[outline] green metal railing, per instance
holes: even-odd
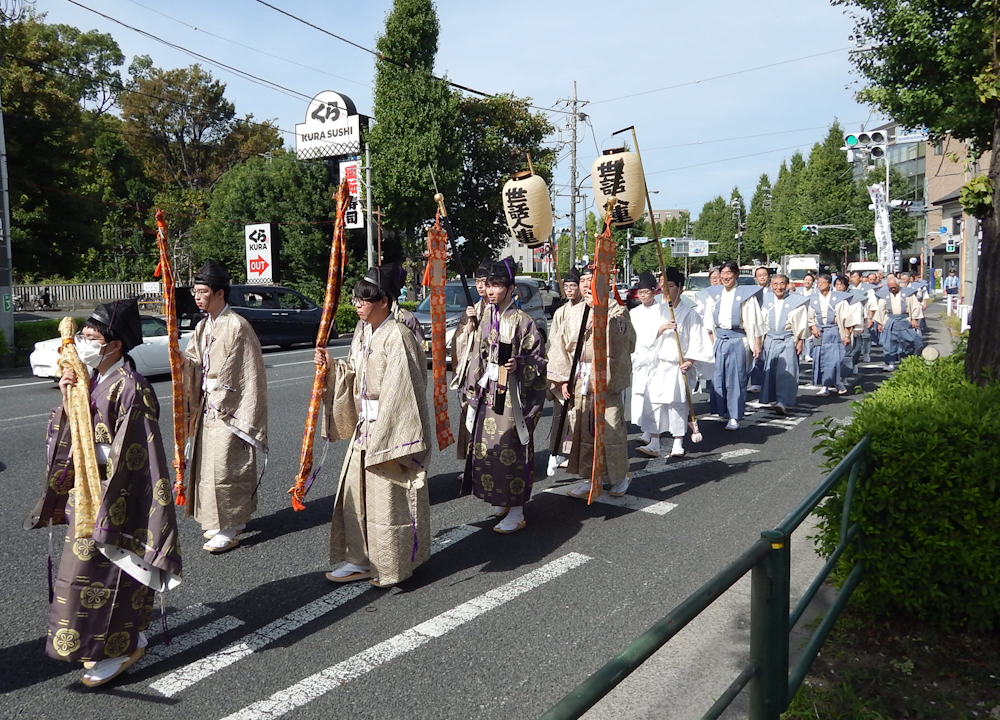
[[[541,716],[540,720],[573,720],[579,718],[747,573],[751,572],[751,618],[750,663],[704,715],[702,720],[716,720],[745,687],[749,684],[749,720],[777,720],[796,693],[811,665],[862,576],[864,569],[860,560],[854,564],[836,599],[812,635],[795,666],[789,670],[789,634],[845,551],[852,543],[863,544],[863,534],[857,524],[849,525],[851,504],[858,476],[864,465],[871,438],[866,435],[803,501],[775,529],[761,532],[761,538],[727,567],[683,601],[667,615]],[[841,522],[840,542],[795,608],[790,612],[790,542],[792,534],[845,475],[848,479]]]

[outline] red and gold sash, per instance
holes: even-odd
[[[448,409],[446,366],[446,303],[445,286],[447,271],[447,234],[441,227],[439,213],[434,226],[428,229],[428,262],[425,274],[425,282],[430,288],[431,344],[432,359],[433,397],[437,440],[439,450],[443,450],[455,442],[451,430]]]

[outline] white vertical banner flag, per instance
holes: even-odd
[[[890,210],[888,199],[885,194],[884,185],[879,182],[868,187],[869,194],[873,204],[875,214],[874,231],[877,243],[878,261],[888,273],[896,270],[895,266],[894,251],[891,233]]]

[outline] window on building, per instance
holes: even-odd
[[[962,215],[956,215],[951,217],[951,235],[960,235],[962,231]]]

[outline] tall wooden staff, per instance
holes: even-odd
[[[317,335],[316,347],[325,352],[332,326],[335,320],[343,283],[343,277],[347,259],[345,232],[345,214],[350,197],[349,182],[344,178],[335,195],[336,212],[331,246],[327,285],[320,325]],[[300,468],[294,485],[289,490],[292,506],[295,511],[305,510],[304,498],[315,477],[313,470],[313,452],[316,426],[326,385],[326,376],[329,369],[325,366],[316,366],[307,414],[300,457]]]
[[[186,426],[183,391],[183,359],[179,345],[179,330],[176,310],[175,279],[170,259],[167,227],[163,210],[158,209],[155,214],[157,226],[157,243],[160,255],[160,260],[154,275],[161,277],[164,285],[163,300],[168,336],[168,354],[171,372],[172,408],[172,417],[174,441],[174,462],[175,478],[174,482],[175,502],[176,506],[184,506],[186,502],[184,475],[186,464],[185,456]]]
[[[666,284],[665,265],[661,245],[659,241],[656,222],[652,214],[652,205],[648,185],[643,177],[644,188],[647,205],[650,211],[652,233],[660,271],[660,282],[662,294],[661,301],[667,303],[671,314],[671,320],[675,326],[673,332],[681,365],[685,362],[680,340],[676,325],[673,303],[669,299]],[[697,418],[694,412],[692,395],[686,373],[682,373],[689,409],[689,425],[692,431],[691,440],[695,443],[701,442],[703,438],[699,428]],[[641,157],[634,125],[612,133],[615,135],[631,130],[635,151],[641,166]]]

